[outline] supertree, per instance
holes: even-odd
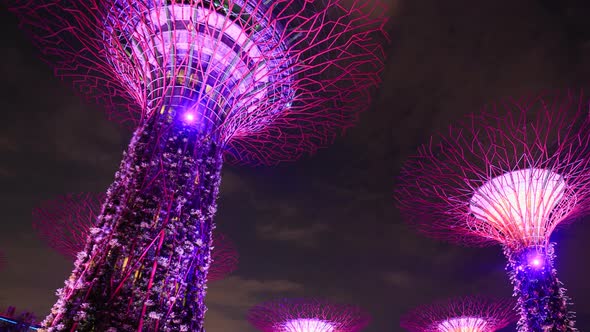
[[[18,0],[10,5],[58,75],[67,79],[122,121],[130,120],[137,128],[105,200],[97,223],[64,288],[58,291],[58,301],[44,323],[52,331],[170,331],[199,331],[203,329],[205,285],[210,258],[211,236],[224,154],[231,161],[253,164],[273,164],[301,156],[329,143],[342,129],[352,125],[359,111],[367,107],[373,87],[378,84],[383,65],[387,10],[380,4],[363,0],[166,0],[73,0]]]
[[[52,248],[67,258],[75,259],[78,253],[84,250],[84,245],[90,234],[91,229],[95,226],[100,210],[100,205],[105,195],[101,193],[78,193],[61,196],[43,202],[33,210],[32,217],[33,228],[42,239]],[[213,246],[211,252],[211,264],[207,276],[207,281],[215,281],[223,279],[237,269],[239,255],[235,245],[229,237],[222,233],[213,232]]]
[[[318,299],[281,299],[263,303],[253,307],[249,310],[247,318],[252,325],[263,332],[352,332],[359,331],[365,327],[370,321],[369,315],[356,306],[331,303],[327,301]]]
[[[491,332],[496,331],[505,327],[517,319],[516,315],[513,310],[513,302],[508,300],[496,300],[476,296],[472,297],[459,297],[418,307],[403,316],[400,323],[401,327],[411,332]]]
[[[590,192],[590,121],[588,113],[588,99],[581,93],[570,91],[548,91],[535,96],[527,96],[519,99],[509,98],[485,106],[481,113],[471,115],[467,120],[449,129],[448,133],[437,136],[418,150],[403,167],[395,194],[405,218],[419,230],[430,236],[464,244],[481,245],[496,243],[502,244],[508,261],[507,268],[512,282],[520,313],[519,327],[521,331],[574,331],[574,314],[568,310],[569,300],[554,268],[554,245],[550,240],[550,235],[559,224],[581,216],[588,211]]]

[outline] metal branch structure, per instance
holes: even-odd
[[[84,250],[84,246],[89,236],[91,228],[96,226],[96,221],[100,212],[101,205],[105,197],[104,193],[76,193],[59,196],[54,199],[44,201],[32,211],[32,224],[33,228],[39,237],[50,247],[58,252],[66,258],[75,259],[77,254]]]
[[[78,253],[83,251],[86,242],[90,235],[91,228],[95,227],[100,210],[100,205],[104,198],[104,193],[78,193],[61,196],[54,199],[45,201],[32,211],[33,227],[39,236],[52,248],[67,258],[75,259]],[[211,250],[211,265],[206,279],[210,282],[223,279],[236,270],[238,265],[239,257],[235,244],[227,235],[217,232],[213,232],[213,246]]]
[[[133,0],[15,0],[9,5],[59,76],[72,82],[82,93],[108,109],[113,118],[131,121],[137,128],[117,173],[83,252],[78,255],[74,270],[44,324],[49,331],[202,331],[205,311],[204,301],[222,164],[224,160],[253,164],[274,164],[316,151],[354,123],[359,112],[368,107],[372,89],[379,83],[385,57],[383,45],[387,38],[384,29],[388,16],[386,8],[377,0]]]
[[[225,278],[237,269],[239,261],[239,254],[233,241],[226,235],[222,233],[216,232],[213,235],[213,246],[211,249],[211,265],[208,272],[207,279],[210,282],[221,280]]]
[[[250,309],[247,317],[252,326],[264,332],[353,332],[360,331],[369,324],[370,319],[369,315],[356,306],[331,303],[327,301],[318,299],[282,299],[271,301],[260,304]]]
[[[493,332],[503,328],[516,321],[517,317],[513,310],[514,303],[509,300],[496,300],[475,296],[473,297],[460,297],[438,302],[431,304],[418,307],[405,315],[401,320],[400,326],[410,332]]]
[[[466,121],[450,128],[448,133],[436,137],[421,147],[416,155],[411,157],[403,168],[396,191],[396,198],[406,219],[420,231],[430,236],[466,244],[479,245],[494,243],[501,244],[508,259],[508,268],[520,310],[520,331],[574,331],[574,314],[568,310],[568,300],[553,264],[554,252],[550,237],[553,231],[559,224],[586,214],[590,205],[590,120],[588,97],[581,92],[567,91],[549,91],[538,95],[515,99],[506,99],[487,105],[480,113],[470,116]]]

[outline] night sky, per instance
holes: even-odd
[[[404,160],[433,134],[490,100],[545,88],[590,86],[590,10],[586,0],[506,0],[484,1],[450,0],[400,0],[392,4],[392,42],[382,85],[376,92],[371,110],[362,116],[357,126],[329,147],[308,158],[274,168],[224,167],[217,226],[235,241],[241,256],[239,270],[228,279],[209,284],[207,331],[254,331],[243,318],[247,309],[258,302],[279,297],[314,296],[360,305],[375,317],[366,332],[400,331],[399,316],[418,305],[458,295],[483,294],[510,297],[511,291],[500,247],[470,248],[451,245],[417,235],[402,222],[392,197],[395,181]],[[2,8],[0,67],[0,108],[3,116],[0,126],[0,174],[2,225],[0,232],[0,249],[7,257],[7,268],[0,272],[0,309],[10,304],[45,317],[55,299],[54,293],[68,276],[73,265],[38,240],[31,228],[31,209],[43,200],[71,192],[102,192],[109,186],[132,133],[108,121],[101,108],[84,103],[69,86],[54,78],[49,67],[38,59],[38,53],[16,26],[18,22]],[[590,259],[590,217],[555,232],[558,272],[574,302],[580,331],[590,331]]]

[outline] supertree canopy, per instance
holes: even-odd
[[[101,202],[105,198],[103,193],[79,193],[60,196],[54,199],[46,201],[32,211],[33,227],[41,238],[52,248],[68,258],[75,259],[78,253],[84,250],[85,243],[97,221]],[[235,245],[231,239],[223,233],[213,232],[213,246],[211,250],[211,265],[207,277],[207,281],[215,281],[223,279],[237,269],[239,256]]]
[[[540,95],[516,99],[507,99],[486,106],[481,114],[472,115],[465,122],[450,128],[447,134],[438,136],[419,149],[418,154],[410,158],[402,171],[396,193],[397,201],[406,218],[421,231],[431,236],[467,244],[501,243],[508,260],[508,267],[521,314],[519,325],[522,331],[574,331],[574,314],[567,309],[569,301],[553,266],[554,250],[549,237],[558,224],[582,215],[588,211],[590,194],[590,124],[588,99],[581,94],[570,91],[551,91]]]
[[[60,77],[68,79],[122,120],[132,119],[137,127],[84,251],[79,255],[72,275],[58,293],[59,299],[44,323],[50,331],[202,331],[205,309],[204,300],[210,256],[211,235],[224,153],[231,160],[254,164],[271,164],[298,157],[328,143],[341,131],[353,123],[359,111],[367,107],[372,88],[378,83],[384,60],[383,41],[387,12],[377,1],[355,0],[308,1],[304,0],[72,0],[17,0],[11,7]]]
[[[496,300],[480,297],[459,297],[422,306],[416,308],[402,317],[400,326],[411,332],[491,332],[496,331],[505,327],[516,320],[516,316],[512,310],[513,302],[506,300]]]
[[[264,332],[350,332],[359,331],[365,327],[370,321],[370,317],[359,308],[355,306],[330,303],[324,300],[314,299],[280,299],[282,300],[271,301],[255,306],[249,310],[248,317],[249,322],[255,327]]]
[[[329,143],[343,129],[353,124],[359,112],[368,106],[372,87],[378,84],[384,63],[383,39],[387,37],[383,30],[388,18],[384,1],[338,0],[145,0],[138,1],[122,0],[61,1],[55,0],[15,0],[10,7],[21,19],[22,25],[41,49],[47,61],[53,65],[57,75],[70,81],[87,97],[105,107],[114,119],[143,126],[152,118],[160,118],[167,123],[207,137],[232,161],[253,164],[272,164],[296,158]]]

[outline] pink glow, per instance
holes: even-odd
[[[290,332],[335,332],[333,325],[329,322],[317,319],[295,319],[285,323],[280,327],[281,331]]]
[[[439,332],[486,332],[488,323],[484,319],[477,317],[460,317],[458,318],[454,318],[441,322],[438,326]]]
[[[470,209],[478,220],[471,220],[473,227],[477,229],[479,223],[484,221],[511,241],[520,243],[525,246],[542,243],[545,237],[545,231],[551,226],[547,223],[551,221],[550,215],[563,196],[565,189],[565,183],[562,177],[550,171],[541,169],[524,169],[507,173],[492,179],[476,190],[470,201]]]
[[[356,332],[361,330],[369,323],[369,317],[357,307],[347,305],[333,304],[326,301],[315,299],[280,299],[282,300],[271,301],[258,305],[250,309],[248,315],[249,322],[255,327],[261,331],[266,332]]]
[[[226,68],[233,68],[232,75],[237,81],[241,82],[237,88],[240,94],[245,94],[254,84],[263,84],[268,82],[270,71],[262,54],[255,41],[249,38],[242,28],[223,15],[208,9],[191,5],[176,4],[171,7],[155,7],[148,16],[150,20],[136,27],[137,31],[133,35],[135,54],[142,55],[136,58],[144,70],[143,77],[151,77],[152,67],[158,67],[162,65],[158,59],[159,55],[169,53],[172,44],[175,52],[186,54],[195,51],[199,56],[206,55],[211,56],[215,62]],[[177,29],[172,35],[166,34],[161,35],[152,33],[155,28],[171,23],[177,20],[187,20],[197,24],[205,24],[210,27],[218,29],[231,37],[237,44],[241,46],[251,58],[261,60],[252,76],[250,72],[240,55],[223,43],[216,37],[194,31]],[[267,89],[261,89],[253,98],[263,99]],[[192,65],[187,63],[186,67]],[[150,65],[146,65],[146,60]]]
[[[494,300],[481,297],[459,297],[422,306],[416,308],[402,317],[401,326],[407,330],[413,332],[493,332],[503,328],[516,320],[516,313],[512,310],[514,303],[510,300]]]

